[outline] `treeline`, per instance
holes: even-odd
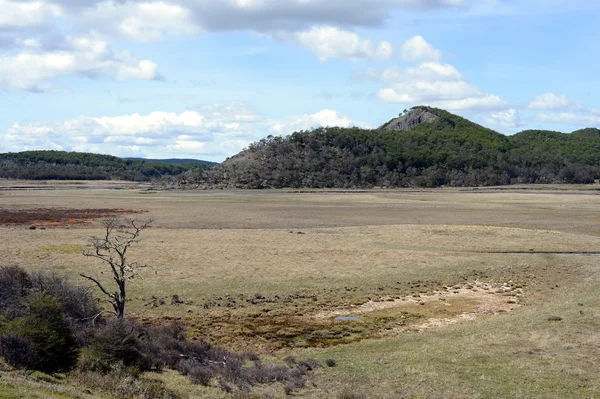
[[[355,128],[322,128],[297,132],[285,137],[268,137],[252,144],[244,151],[228,159],[208,173],[186,173],[182,174],[184,183],[203,184],[242,188],[318,187],[330,188],[375,187],[401,187],[478,186],[526,183],[593,183],[600,175],[600,130],[591,128],[567,134],[556,132],[527,130],[512,136],[506,136],[439,109],[424,107],[416,107],[412,109],[425,109],[440,117],[434,122],[421,124],[409,131],[397,131],[381,128],[370,130]]]
[[[123,159],[111,156],[85,153],[52,151],[31,151],[16,153],[0,154],[0,178],[31,179],[86,179],[95,180],[118,179],[139,181],[158,180],[165,184],[178,187],[231,188],[264,188],[301,187],[328,188],[476,186],[539,183],[592,183],[600,177],[600,130],[595,128],[582,129],[569,134],[551,131],[527,130],[512,136],[506,136],[443,110],[429,107],[415,107],[402,115],[409,119],[414,112],[415,118],[426,110],[436,121],[417,124],[409,131],[388,130],[385,124],[375,130],[331,127],[296,132],[286,137],[270,136],[252,144],[248,148],[217,166],[208,162],[184,162],[187,160],[159,160]]]
[[[174,162],[177,160],[160,161],[137,159],[124,159],[113,156],[89,153],[56,151],[24,151],[26,152],[0,154],[0,178],[39,180],[121,180],[146,181],[163,176],[175,176],[194,169],[208,169],[215,164],[208,162],[201,161],[191,162]]]

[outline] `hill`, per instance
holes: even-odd
[[[195,159],[180,158],[157,159],[134,157],[126,157],[125,160],[129,160],[150,162],[154,162],[172,164],[201,164],[209,167],[213,167],[219,164],[216,162],[207,161]]]
[[[211,167],[212,163],[204,161],[180,162],[168,162],[139,159],[124,159],[114,156],[88,153],[56,151],[24,151],[24,152],[0,154],[0,178],[43,180],[47,179],[64,180],[107,180],[116,179],[125,180],[144,181],[163,176],[176,176],[188,171],[199,169],[203,170]]]
[[[286,137],[266,137],[214,168],[210,175],[211,181],[226,187],[251,188],[307,187],[337,187],[341,188],[383,186],[392,187],[407,186],[436,187],[444,185],[461,186],[498,185],[522,183],[590,183],[600,176],[600,130],[591,128],[569,134],[544,131],[525,131],[513,136],[506,136],[441,109],[418,106],[376,129],[345,128],[333,127],[296,132]]]

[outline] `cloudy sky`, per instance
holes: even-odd
[[[175,0],[151,1],[121,0],[0,0],[0,152],[42,149],[95,152],[124,156],[195,158],[220,161],[268,134],[281,135],[317,126],[347,126],[376,127],[412,105],[438,106],[509,135],[533,127],[569,132],[582,127],[600,127],[600,28],[600,3],[596,0],[301,0]]]

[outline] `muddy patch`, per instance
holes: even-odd
[[[128,214],[139,214],[144,212],[142,211],[123,209],[79,209],[57,208],[38,208],[34,209],[14,210],[4,209],[0,209],[0,226],[28,226],[33,229],[38,228],[55,228],[71,226],[84,226],[98,219],[117,217]]]
[[[293,302],[283,309],[268,302],[258,304],[262,309],[255,311],[248,309],[222,309],[214,308],[202,318],[182,320],[189,328],[191,335],[231,347],[251,349],[257,351],[271,351],[289,347],[326,347],[354,342],[366,339],[397,335],[409,331],[422,331],[433,328],[439,328],[461,322],[510,311],[518,307],[522,291],[520,284],[513,283],[495,284],[476,281],[471,283],[444,287],[426,294],[414,294],[397,298],[383,297],[373,301],[320,311],[302,309]]]
[[[511,282],[497,285],[477,281],[461,286],[448,286],[443,289],[428,295],[417,294],[407,297],[374,302],[370,301],[361,305],[320,313],[312,317],[318,320],[349,321],[356,327],[364,326],[367,331],[369,325],[379,326],[376,330],[371,330],[369,336],[374,337],[388,336],[408,331],[422,331],[427,329],[443,327],[463,321],[474,320],[479,317],[511,311],[519,306],[519,299],[522,293],[522,288]]]

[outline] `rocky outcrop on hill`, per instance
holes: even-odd
[[[418,126],[424,123],[429,123],[437,121],[440,117],[425,108],[421,108],[415,107],[409,111],[409,112],[394,119],[384,126],[384,129],[388,130],[405,131],[409,131]]]

